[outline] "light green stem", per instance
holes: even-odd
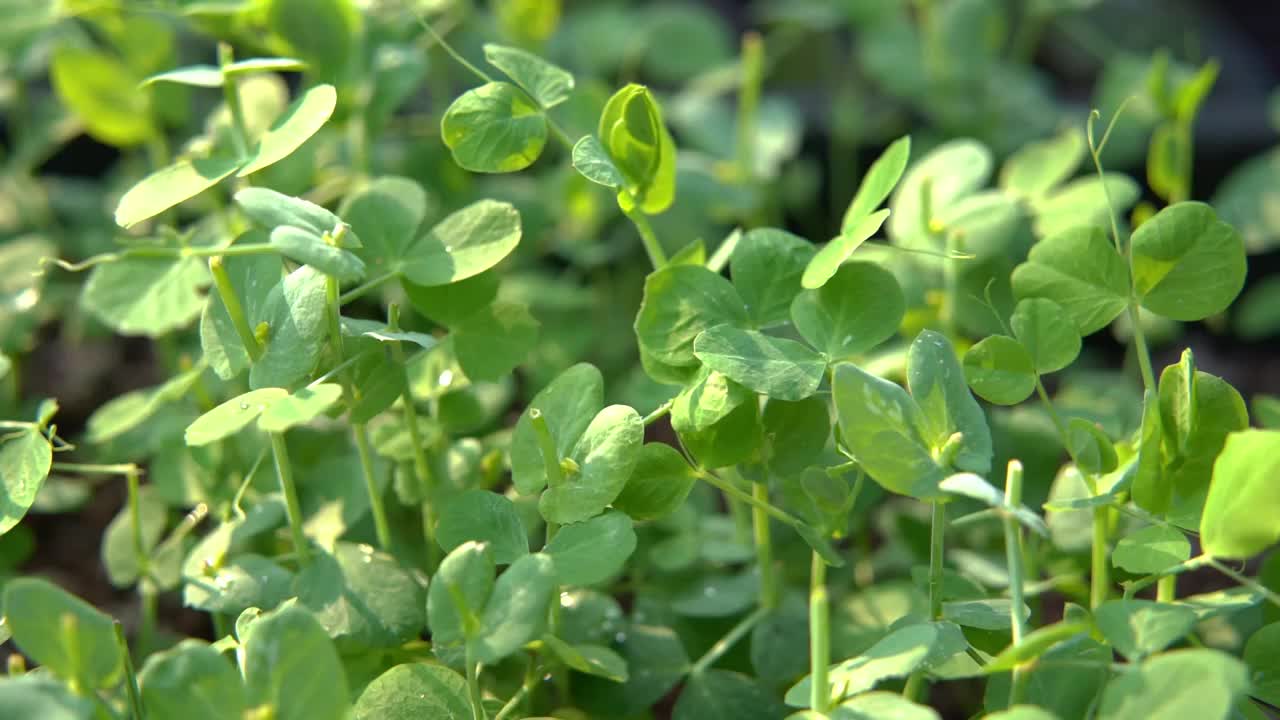
[[[113,620],[113,626],[116,643],[122,658],[125,677],[125,686],[128,698],[130,710],[130,717],[136,720],[143,720],[145,716],[140,695],[137,677],[128,644],[126,640],[122,623],[118,620]]]
[[[776,607],[780,594],[780,586],[776,567],[774,563],[769,515],[758,505],[751,508],[752,516],[753,536],[757,559],[760,570],[760,604],[762,608],[770,610]],[[752,496],[766,505],[769,499],[768,486],[762,482],[753,483]]]
[[[252,362],[256,362],[262,357],[263,349],[249,323],[234,287],[226,270],[221,256],[216,256],[209,259],[208,265],[214,280],[214,285],[233,326]]]
[[[1013,460],[1008,465],[1006,478],[1005,505],[1006,512],[1002,518],[1006,553],[1011,609],[1010,616],[1012,647],[1018,647],[1026,633],[1025,620],[1022,613],[1024,605],[1024,558],[1021,527],[1010,512],[1021,505],[1023,468],[1019,461]],[[1012,706],[1019,703],[1025,690],[1025,669],[1020,665],[1013,670],[1008,704]]]
[[[815,551],[811,559],[810,590],[809,600],[810,666],[811,679],[810,706],[816,712],[825,714],[829,708],[831,699],[831,691],[829,679],[830,649],[829,604],[826,585],[826,564]]]
[[[232,135],[239,158],[244,158],[248,157],[249,143],[249,135],[239,93],[238,79],[235,75],[226,72],[226,68],[234,63],[234,53],[232,47],[226,43],[218,43],[218,55],[219,63],[223,70],[223,88],[225,101],[232,119]]]
[[[738,118],[736,152],[737,176],[740,182],[751,183],[754,178],[754,153],[756,142],[758,111],[763,82],[764,68],[764,46],[762,36],[757,32],[751,31],[744,34],[742,39],[740,69],[741,74],[738,98]]]
[[[1161,577],[1157,583],[1157,602],[1167,603],[1175,601],[1177,594],[1177,579],[1176,575],[1169,575]]]
[[[1110,514],[1107,506],[1101,506],[1093,509],[1093,525],[1091,558],[1090,603],[1091,609],[1095,609],[1107,600],[1109,595],[1109,555],[1108,551]]]
[[[647,254],[652,265],[655,270],[660,269],[666,265],[667,257],[663,248],[642,210],[636,207],[628,211],[623,211],[635,227],[641,238]]]
[[[436,482],[426,452],[426,447],[420,427],[416,404],[411,392],[404,351],[400,342],[391,342],[392,357],[402,375],[403,391],[400,399],[404,409],[406,425],[413,451],[413,464],[414,472],[424,498],[422,511],[424,540],[427,546],[429,570],[434,571],[440,560],[440,548],[435,538],[435,526],[436,522],[434,500]],[[389,307],[389,326],[394,330],[399,330],[399,314],[397,305],[393,304]]]
[[[702,656],[690,667],[690,675],[703,672],[710,667],[732,648],[768,615],[769,611],[761,607],[742,619],[722,637]]]
[[[466,673],[473,720],[487,720],[487,716],[483,706],[483,698],[479,678],[479,663],[475,662],[468,651],[466,661]]]
[[[537,437],[544,462],[547,485],[553,488],[563,485],[565,479],[557,449],[555,439],[551,432],[544,416],[538,408],[532,408],[529,416]]]
[[[943,602],[942,598],[944,545],[946,521],[946,508],[944,502],[933,502],[932,509],[930,540],[930,560],[928,580],[928,589],[931,619],[936,621],[943,619]]]
[[[303,528],[303,520],[284,437],[282,433],[270,433],[273,457],[281,490],[286,503],[287,518],[292,539],[300,565],[305,566],[310,563],[310,549]]]

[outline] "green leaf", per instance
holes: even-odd
[[[1251,254],[1267,251],[1275,247],[1280,240],[1280,218],[1272,212],[1273,190],[1280,175],[1280,148],[1274,148],[1239,165],[1221,182],[1210,203],[1225,220],[1240,230],[1247,250]]]
[[[243,673],[251,707],[273,707],[275,720],[341,720],[346,717],[349,706],[347,681],[340,658],[324,629],[315,617],[298,605],[290,604],[270,613],[263,614],[249,626],[247,637],[243,638]]]
[[[784,323],[788,319],[790,305],[801,289],[800,278],[814,253],[811,243],[788,232],[771,228],[757,228],[746,233],[735,248],[730,260],[730,268],[733,284],[746,305],[753,327],[762,328]]]
[[[218,293],[210,292],[200,321],[200,340],[204,357],[218,376],[225,380],[231,380],[250,366],[250,358]],[[280,258],[272,255],[255,254],[246,256],[224,257],[224,268],[248,322],[252,328],[265,319],[265,307],[272,293],[279,285],[283,276]],[[254,230],[242,235],[237,242],[241,243],[267,239],[264,232]]]
[[[1064,620],[1054,624],[1037,628],[1024,636],[1022,643],[1009,646],[989,661],[983,668],[983,672],[989,674],[1008,671],[1023,663],[1040,657],[1050,652],[1052,648],[1081,634],[1091,632],[1090,623]]]
[[[1192,608],[1170,603],[1159,603],[1147,600],[1133,599],[1110,600],[1095,608],[1094,615],[1096,624],[1108,642],[1131,662],[1137,662],[1150,655],[1159,653],[1191,632],[1197,622],[1197,614]]]
[[[509,564],[528,553],[528,535],[514,504],[504,496],[485,490],[473,489],[464,492],[448,500],[440,511],[436,537],[444,549],[449,552],[470,541],[486,544],[493,555],[493,561],[498,564]]]
[[[1131,178],[1117,173],[1107,173],[1104,180],[1091,176],[1082,177],[1057,188],[1049,194],[1032,202],[1032,209],[1035,216],[1034,228],[1037,235],[1048,238],[1073,230],[1078,230],[1088,227],[1101,228],[1109,226],[1112,207],[1116,213],[1124,213],[1141,197],[1141,190]]]
[[[530,554],[522,557],[513,563],[498,579],[481,617],[480,632],[470,641],[475,660],[487,664],[493,664],[514,653],[527,643],[541,636],[546,626],[549,608],[555,594],[555,568],[551,558],[542,554]]]
[[[336,80],[344,74],[351,57],[359,52],[362,26],[360,11],[352,0],[271,0],[265,18],[274,32],[282,38],[298,57],[303,58],[319,77]]]
[[[601,115],[597,134],[610,157],[627,182],[627,190],[638,198],[644,213],[653,214],[661,212],[669,206],[674,196],[675,157],[673,141],[663,122],[660,106],[646,87],[632,83],[617,91],[608,101]]]
[[[268,330],[263,354],[250,368],[249,382],[251,388],[278,387],[290,387],[307,377],[316,366],[326,339],[327,302],[324,275],[317,270],[304,265],[290,273],[270,291],[263,306],[261,322],[266,322]]]
[[[1201,540],[1205,552],[1220,558],[1250,558],[1280,540],[1280,526],[1273,521],[1280,511],[1280,484],[1274,481],[1280,471],[1280,431],[1244,430],[1227,435],[1226,443],[1214,464],[1212,479],[1200,526]]]
[[[52,466],[52,448],[49,442],[35,426],[16,432],[0,436],[0,478],[3,482],[0,486],[0,536],[8,532],[24,517],[32,505]]]
[[[1043,374],[1055,372],[1069,366],[1079,354],[1082,344],[1079,332],[1062,321],[1066,312],[1060,305],[1046,298],[1029,298],[1018,302],[1010,321],[1014,335],[1030,356],[1036,372]]]
[[[1104,688],[1098,715],[1099,720],[1117,720],[1139,717],[1227,718],[1234,705],[1249,688],[1247,668],[1239,660],[1218,651],[1207,649],[1189,649],[1169,652],[1144,661],[1138,669],[1118,675]]]
[[[804,288],[811,290],[821,288],[836,274],[857,248],[879,231],[891,213],[888,209],[883,209],[867,216],[851,227],[845,229],[815,254],[804,270],[801,283]]]
[[[561,485],[548,488],[539,500],[539,510],[547,521],[563,525],[582,521],[600,513],[620,494],[630,477],[638,460],[645,430],[641,419],[633,408],[614,404],[596,414],[574,446],[569,456],[577,466],[577,470],[569,474]]]
[[[116,641],[112,619],[78,598],[47,581],[39,578],[24,577],[9,580],[4,587],[3,604],[7,624],[11,628],[13,642],[23,653],[52,672],[65,682],[86,689],[106,687],[116,680],[121,668],[121,656]]]
[[[893,214],[889,221],[889,234],[897,244],[913,244],[933,234],[930,224],[936,220],[938,214],[960,199],[982,187],[990,176],[993,162],[991,152],[978,141],[970,139],[956,139],[938,146],[911,166],[894,192],[889,204]],[[929,203],[933,216],[925,217],[925,191],[929,191]]]
[[[833,384],[833,397],[842,437],[858,463],[871,478],[890,491],[922,499],[934,499],[942,496],[936,485],[944,478],[944,470],[937,465],[923,436],[926,424],[920,409],[905,390],[891,382],[869,374],[849,362],[835,365]]]
[[[546,143],[548,132],[547,119],[535,101],[519,88],[507,82],[491,82],[468,91],[454,100],[441,119],[442,139],[451,152],[456,163],[466,170],[484,173],[507,173],[527,168],[539,157]]]
[[[926,660],[938,638],[938,630],[931,624],[913,624],[894,630],[859,655],[832,666],[829,673],[833,703],[872,689],[882,681],[908,675]],[[807,676],[787,691],[785,701],[791,707],[809,707],[811,677]]]
[[[893,274],[875,263],[865,262],[852,262],[841,266],[820,289],[801,292],[791,305],[791,319],[797,330],[810,344],[833,360],[847,359],[866,352],[892,337],[897,331],[905,312],[905,299],[901,288]]]
[[[627,182],[598,138],[594,136],[584,136],[574,144],[571,154],[573,167],[584,177],[592,182],[611,188],[622,188]]]
[[[684,502],[696,482],[697,475],[681,454],[671,446],[663,443],[647,443],[641,448],[635,468],[622,491],[613,502],[613,506],[640,522],[659,519],[676,511]]]
[[[723,374],[753,391],[784,400],[797,401],[812,395],[822,380],[827,364],[823,357],[795,341],[768,336],[756,331],[742,330],[726,325],[722,325],[707,330],[696,337],[693,354],[709,368]]]
[[[236,172],[240,165],[238,160],[230,158],[210,157],[194,160],[183,160],[155,171],[133,186],[121,197],[114,216],[115,222],[122,227],[127,229],[205,191]]]
[[[417,312],[437,323],[449,327],[456,326],[494,300],[499,290],[499,275],[494,271],[487,271],[463,280],[449,284],[428,287],[414,284],[403,278],[401,284],[412,305]]]
[[[503,72],[525,91],[544,109],[549,109],[567,100],[574,89],[574,78],[570,73],[536,55],[517,48],[485,43],[483,48],[486,61]]]
[[[864,176],[854,197],[844,214],[841,226],[841,237],[852,235],[855,227],[864,226],[864,221],[879,207],[890,194],[905,170],[910,154],[910,136],[903,136],[892,143],[870,167]]]
[[[1127,535],[1118,542],[1112,553],[1112,564],[1128,572],[1142,575],[1159,573],[1190,558],[1191,546],[1185,535],[1180,531],[1172,527],[1159,525],[1152,525]]]
[[[226,401],[202,415],[189,425],[185,432],[185,440],[188,445],[195,446],[207,445],[225,438],[237,432],[262,415],[270,405],[281,399],[289,396],[288,391],[281,388],[262,388],[257,390],[253,390]]]
[[[894,692],[876,691],[863,694],[847,700],[836,707],[829,714],[830,720],[940,720],[938,713],[929,707],[915,703]]]
[[[514,250],[522,237],[520,215],[511,204],[490,200],[480,200],[448,215],[424,235],[408,246],[399,261],[386,269],[399,271],[408,280],[419,285],[432,286],[452,283],[475,276],[495,266]]]
[[[1068,453],[1082,473],[1097,475],[1112,472],[1118,465],[1117,453],[1111,441],[1097,424],[1085,418],[1075,417],[1068,421],[1066,435]]]
[[[0,680],[0,707],[4,708],[6,717],[21,720],[28,718],[39,718],[43,720],[100,720],[97,707],[88,699],[77,696],[55,678],[43,673],[30,673],[19,676],[10,676]]]
[[[138,88],[134,73],[122,62],[103,52],[63,44],[54,51],[49,65],[50,79],[58,95],[70,108],[94,138],[106,144],[123,147],[140,144],[155,135],[156,131],[151,120],[152,116],[147,95]]]
[[[1007,160],[1001,171],[999,181],[1000,187],[1019,196],[1033,200],[1039,199],[1070,177],[1075,172],[1086,155],[1087,148],[1083,134],[1076,128],[1070,128],[1049,139],[1027,144]]]
[[[593,585],[604,581],[620,572],[636,547],[636,536],[631,518],[622,512],[608,511],[585,521],[562,526],[542,551],[552,559],[558,585],[580,586]]]
[[[628,670],[626,661],[611,649],[602,646],[585,644],[574,646],[552,635],[544,635],[542,641],[559,659],[571,668],[580,672],[608,679],[621,684],[628,680]]]
[[[205,264],[196,258],[185,258],[175,261],[167,259],[128,258],[93,268],[80,301],[93,315],[121,334],[158,337],[185,327],[198,317],[204,305],[203,288],[209,284],[209,274]]]
[[[143,705],[149,714],[156,717],[182,717],[194,720],[224,720],[243,716],[247,710],[244,688],[235,666],[208,644],[195,640],[184,640],[175,647],[149,656],[138,677]]]
[[[289,196],[266,188],[248,187],[237,192],[234,197],[236,203],[252,221],[270,230],[283,226],[299,228],[320,236],[334,233],[343,223],[339,217],[323,207],[300,198]],[[344,239],[354,238],[354,233],[348,232]],[[353,247],[344,243],[342,247]]]
[[[342,397],[342,387],[331,382],[302,388],[290,395],[270,402],[258,419],[258,428],[264,432],[279,433],[310,422],[324,413]]]
[[[985,415],[966,385],[964,374],[951,343],[943,334],[926,330],[920,333],[909,348],[907,360],[907,374],[909,390],[925,421],[924,440],[932,448],[941,449],[955,432],[962,432],[962,440],[952,463],[958,469],[985,474],[991,469],[992,441]]]
[[[1012,338],[1002,335],[992,335],[978,342],[966,351],[963,364],[966,379],[973,391],[987,401],[1000,405],[1015,405],[1023,401],[1035,391],[1037,377],[1033,359],[1024,346]]]
[[[243,166],[237,172],[237,177],[245,177],[283,160],[294,152],[323,127],[336,108],[337,94],[333,85],[323,84],[309,89],[300,97],[277,119],[260,139]]]
[[[641,348],[663,363],[674,366],[689,366],[697,363],[694,353],[694,340],[702,331],[724,324],[740,327],[749,325],[749,317],[742,298],[730,283],[718,274],[704,267],[685,265],[664,267],[646,277],[643,300],[635,321],[635,331]]]
[[[828,403],[818,395],[798,402],[770,399],[765,407],[763,415],[763,428],[769,443],[768,462],[770,469],[781,476],[795,475],[816,462],[831,437],[831,421]]]
[[[535,409],[541,412],[555,441],[557,454],[561,458],[567,456],[604,404],[603,376],[597,368],[587,363],[580,363],[565,370],[532,399],[517,422],[512,436],[510,452],[513,484],[522,495],[530,495],[541,491],[547,482],[545,466],[537,436],[529,413]]]
[[[316,554],[294,580],[294,592],[300,604],[310,610],[339,648],[365,649],[394,647],[417,637],[426,623],[426,598],[422,584],[392,557],[367,545],[338,542],[331,553]]]
[[[499,301],[485,306],[456,325],[452,333],[454,352],[467,377],[474,381],[492,382],[502,379],[527,358],[536,345],[540,325],[525,305]]]
[[[399,271],[418,237],[418,229],[427,213],[429,200],[421,186],[408,178],[385,176],[373,180],[359,191],[345,199],[340,211],[360,239],[362,247],[355,252],[376,274]],[[332,231],[333,225],[326,227],[321,215],[307,220],[307,227],[321,226],[318,232]],[[290,216],[279,212],[276,219],[285,219]],[[260,223],[269,218],[256,218]],[[336,215],[333,220],[341,222]]]
[[[1251,635],[1244,648],[1243,657],[1251,671],[1251,687],[1250,694],[1271,705],[1277,705],[1280,700],[1280,623],[1272,623],[1258,629]]]
[[[199,64],[176,68],[168,71],[152,75],[144,79],[141,83],[143,87],[162,82],[166,82],[196,87],[211,88],[223,87],[223,74],[221,68],[211,65]]]
[[[1245,250],[1239,232],[1221,220],[1210,206],[1199,202],[1183,202],[1169,206],[1141,225],[1132,235],[1131,248],[1134,288],[1143,306],[1153,312],[1176,320],[1189,321],[1199,320],[1226,309],[1243,288],[1246,271]]]
[[[773,720],[782,716],[787,711],[778,702],[773,694],[758,681],[746,675],[726,670],[712,669],[691,674],[682,691],[672,713],[673,720]]]
[[[1011,625],[1011,616],[1014,609],[1010,601],[1003,598],[952,601],[943,603],[943,618],[961,626],[989,630],[1008,630]],[[1024,605],[1018,611],[1026,621],[1030,615],[1030,608]]]
[[[710,469],[742,463],[757,456],[763,443],[763,432],[758,401],[744,402],[715,423],[701,430],[691,431],[679,431],[680,441],[690,453],[699,467]]]
[[[986,716],[986,720],[1059,720],[1058,716],[1040,707],[1031,705],[1016,705],[1007,709]]]
[[[291,596],[293,574],[269,559],[252,553],[240,553],[232,560],[224,562],[211,573],[204,567],[192,567],[209,555],[196,556],[193,551],[183,569],[184,579],[183,602],[186,606],[209,612],[217,612],[233,615],[252,607],[274,607]]]
[[[671,426],[679,432],[703,430],[718,422],[742,404],[756,398],[753,393],[722,373],[703,366],[699,370],[695,381],[679,393],[674,400],[671,409]]]
[[[143,560],[138,554],[130,509],[127,502],[108,525],[104,533],[100,551],[102,562],[112,585],[116,587],[129,587],[139,579]],[[167,524],[168,509],[163,500],[151,484],[142,488],[138,496],[138,533],[143,554],[149,558],[162,536]]]
[[[339,247],[326,243],[324,238],[309,231],[289,226],[281,226],[273,230],[270,235],[270,243],[282,254],[297,262],[309,265],[343,283],[351,283],[363,279],[365,275],[365,265],[357,256]]]
[[[1058,303],[1083,337],[1106,326],[1126,308],[1129,289],[1128,271],[1123,260],[1100,228],[1089,226],[1074,229],[1046,238],[1033,247],[1026,262],[1016,268],[1012,276],[1013,289],[1017,298],[1043,297]]]
[[[428,717],[441,720],[471,720],[473,716],[465,678],[446,667],[421,663],[408,663],[394,666],[376,678],[362,691],[355,704],[353,712],[353,720],[414,720]]]
[[[434,647],[439,648],[460,645],[479,631],[479,616],[483,611],[495,584],[495,568],[493,556],[486,545],[468,542],[456,548],[444,559],[429,586],[427,602],[427,616]]]
[[[205,372],[205,367],[198,367],[175,376],[159,386],[130,392],[118,396],[98,407],[88,420],[86,441],[93,444],[105,443],[143,424],[167,404],[178,400],[186,395]]]

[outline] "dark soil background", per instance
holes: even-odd
[[[1104,9],[1093,14],[1108,21],[1097,29],[1120,45],[1138,51],[1167,45],[1171,26],[1183,42],[1172,46],[1175,57],[1191,46],[1195,57],[1216,58],[1223,64],[1219,80],[1202,111],[1196,127],[1194,197],[1207,200],[1222,180],[1245,160],[1280,143],[1280,137],[1267,123],[1267,96],[1280,85],[1280,3],[1273,0],[1104,0]],[[146,341],[116,338],[69,345],[61,341],[57,326],[47,328],[23,375],[22,397],[58,396],[62,409],[57,418],[63,435],[75,437],[94,408],[124,391],[157,383],[165,376],[156,350]],[[33,532],[35,549],[21,572],[45,575],[131,625],[137,617],[137,595],[110,587],[97,552],[104,529],[124,501],[122,483],[104,483],[80,513],[73,515],[31,515],[23,523]],[[1280,394],[1280,341],[1247,342],[1194,325],[1173,347],[1155,348],[1157,368],[1176,361],[1182,344],[1193,347],[1200,368],[1226,378],[1248,398],[1259,392]],[[1100,68],[1076,49],[1070,37],[1049,27],[1034,62],[1052,76],[1060,98],[1087,107]],[[95,178],[107,173],[117,159],[116,151],[83,135],[67,145],[42,168],[42,174]],[[185,611],[173,592],[160,604],[161,630],[210,638],[213,630],[205,614]],[[826,98],[799,98],[810,115],[803,152],[825,157],[832,143],[823,125]],[[752,27],[752,9],[747,3],[730,0],[703,0],[739,31]],[[1249,257],[1249,284],[1280,271],[1280,252]],[[1227,586],[1213,573],[1181,577],[1182,594]],[[1098,333],[1088,341],[1121,363],[1122,350],[1107,333]],[[795,231],[815,225],[815,218],[790,218]],[[839,218],[820,218],[816,225],[834,226]],[[1178,35],[1177,27],[1194,29],[1194,35]],[[1141,181],[1142,168],[1128,168]],[[864,156],[871,156],[878,148],[864,148]]]

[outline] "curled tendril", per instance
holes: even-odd
[[[80,262],[72,262],[54,257],[42,257],[39,261],[40,269],[33,274],[37,277],[47,276],[49,266],[55,266],[69,272],[78,273],[92,268],[98,265],[116,262],[125,257],[123,253],[107,253],[93,256]]]

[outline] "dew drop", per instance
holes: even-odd
[[[453,379],[453,372],[447,369],[439,374],[437,382],[442,387],[450,385]]]
[[[614,637],[615,643],[622,644],[626,642],[627,637],[625,633],[620,631],[621,632],[616,633]]]
[[[703,593],[704,596],[709,598],[714,597],[718,594],[718,590],[714,586],[709,586],[704,588]]]
[[[239,405],[240,410],[245,411],[249,410],[250,409],[250,405],[246,402],[240,402]]]

